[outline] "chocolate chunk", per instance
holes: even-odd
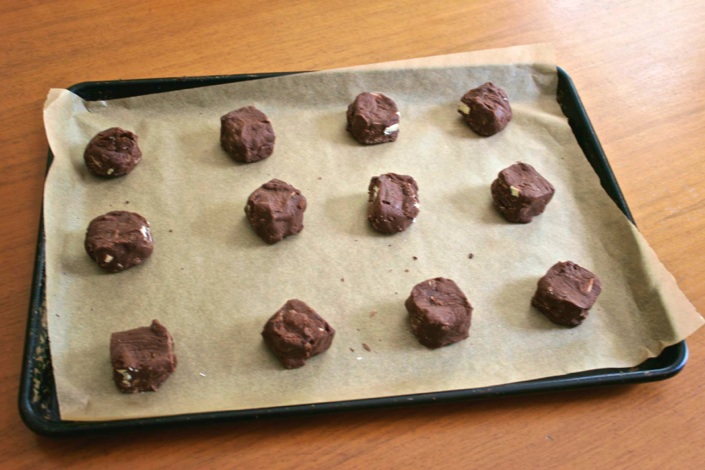
[[[440,277],[421,282],[414,287],[405,303],[409,315],[412,331],[420,343],[429,348],[434,349],[461,341],[468,337],[473,308],[464,294],[452,280]]]
[[[303,216],[307,206],[307,200],[298,189],[278,179],[272,179],[253,192],[249,197],[245,209],[247,219],[259,237],[269,244],[277,243],[287,236],[298,234],[303,228]]]
[[[554,187],[530,165],[523,163],[517,163],[499,172],[497,179],[491,184],[491,191],[495,206],[508,221],[515,223],[530,223],[533,217],[543,213],[547,205],[552,198],[555,191]]]
[[[84,161],[89,171],[96,176],[111,178],[125,175],[131,172],[141,160],[142,154],[138,144],[138,137],[134,133],[117,127],[113,127],[99,133],[90,140],[84,152]]]
[[[111,361],[113,369],[113,378],[118,389],[124,393],[136,393],[148,391],[156,391],[176,369],[176,359],[173,339],[165,327],[158,320],[153,320],[150,327],[141,327],[125,331],[112,333],[110,344]]]
[[[474,89],[470,90],[462,97],[458,107],[458,111],[462,116],[465,121],[474,132],[482,136],[491,136],[503,130],[512,118],[512,110],[506,92],[502,89],[489,82]]]
[[[367,217],[370,224],[377,231],[386,234],[392,234],[404,231],[414,222],[419,210],[418,187],[413,177],[405,175],[400,175],[393,173],[387,173],[371,179],[368,189],[368,200]]]
[[[570,261],[555,263],[538,282],[537,289],[530,303],[539,310],[554,323],[565,326],[573,327],[581,324],[588,315],[590,309],[594,304],[601,291],[601,281],[590,271]]]
[[[248,106],[233,111],[221,117],[221,146],[235,161],[246,163],[257,162],[270,156],[273,152],[275,141],[275,136],[273,128],[267,116],[253,106]]]
[[[308,359],[326,351],[331,345],[336,331],[319,315],[304,302],[296,299],[291,299],[286,302],[265,324],[262,334],[265,343],[277,358],[281,361],[285,368],[290,369],[302,367]]]
[[[84,246],[89,256],[104,270],[111,273],[116,273],[140,264],[152,254],[153,248],[153,239],[148,221],[139,214],[125,211],[113,211],[95,218],[91,221],[87,229]]]
[[[396,141],[399,133],[400,114],[394,101],[382,93],[363,92],[357,96],[347,109],[347,125],[346,129],[359,143],[369,145]]]

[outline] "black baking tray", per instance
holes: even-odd
[[[659,356],[645,361],[637,367],[601,369],[529,381],[489,387],[369,399],[255,409],[188,414],[114,421],[84,422],[67,421],[60,418],[52,370],[44,304],[45,286],[44,282],[45,252],[44,229],[40,223],[19,394],[20,413],[26,425],[39,434],[56,436],[142,427],[250,419],[271,416],[293,416],[327,412],[402,406],[440,402],[447,402],[565,390],[597,386],[638,383],[667,379],[680,372],[687,362],[688,352],[685,341],[665,348]],[[599,177],[603,188],[630,220],[634,221],[573,83],[568,74],[558,67],[557,99],[583,152]],[[106,100],[285,75],[283,73],[262,74],[86,82],[74,85],[68,89],[87,100]],[[48,160],[50,166],[53,157],[50,150]]]

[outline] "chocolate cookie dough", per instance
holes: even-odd
[[[547,205],[553,197],[555,190],[553,186],[530,165],[519,162],[503,170],[498,174],[498,178],[491,184],[491,193],[496,207],[507,220],[514,223],[530,223],[533,217],[543,213]]]
[[[404,231],[414,222],[419,210],[418,187],[413,177],[405,175],[400,175],[393,173],[387,173],[371,179],[368,189],[368,199],[367,218],[370,224],[376,231],[386,234],[392,234]]]
[[[394,101],[382,93],[363,92],[357,96],[347,109],[347,125],[346,129],[359,143],[367,145],[393,142],[398,138],[399,130],[400,114]]]
[[[594,304],[601,291],[601,282],[598,277],[586,269],[570,261],[555,263],[538,282],[537,289],[530,303],[539,310],[548,318],[556,324],[572,327],[580,325],[588,315],[590,309]]]
[[[125,175],[131,172],[141,160],[142,154],[138,144],[138,136],[131,132],[117,127],[113,127],[99,133],[90,140],[84,152],[84,161],[89,171],[96,176],[111,178]]]
[[[124,393],[136,393],[148,391],[156,391],[176,369],[176,359],[173,339],[165,327],[158,320],[153,320],[150,327],[141,327],[125,331],[112,333],[110,344],[111,361],[113,369],[113,378],[118,389]]]
[[[464,294],[452,280],[440,277],[421,282],[414,287],[405,303],[406,309],[409,315],[412,331],[420,343],[429,348],[434,349],[461,341],[468,337],[473,308]]]
[[[273,152],[275,141],[275,135],[272,125],[266,115],[253,106],[248,106],[233,111],[221,117],[221,135],[220,140],[222,148],[236,161],[244,163],[257,162],[270,156]]]
[[[291,299],[286,302],[265,324],[262,334],[265,343],[268,347],[287,369],[301,368],[309,358],[324,352],[331,346],[336,331],[319,315],[304,302],[296,299]]]
[[[512,110],[506,92],[502,89],[489,82],[471,90],[462,97],[458,107],[458,111],[462,116],[465,121],[474,132],[481,136],[491,136],[503,130],[512,118]]]
[[[95,218],[91,221],[87,229],[84,245],[89,256],[104,270],[111,273],[116,273],[137,265],[141,263],[151,255],[153,250],[153,240],[149,224],[146,219],[139,214],[125,211],[113,211]]]
[[[288,236],[298,234],[303,228],[303,216],[307,206],[307,200],[298,189],[278,179],[272,179],[253,192],[249,197],[245,209],[246,217],[258,236],[271,245]]]

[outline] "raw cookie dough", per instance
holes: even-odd
[[[414,287],[405,303],[409,315],[412,331],[420,343],[429,348],[434,349],[461,341],[468,337],[473,308],[462,291],[452,280],[440,277],[421,282]]]
[[[359,143],[367,145],[393,142],[398,138],[399,130],[400,114],[394,101],[382,93],[363,92],[357,96],[347,109],[347,125],[346,129]]]
[[[461,102],[458,105],[458,111],[462,116],[465,121],[474,132],[481,136],[491,136],[503,130],[512,118],[512,110],[506,92],[502,89],[489,82],[474,89],[470,90],[461,98]]]
[[[116,273],[140,264],[153,253],[153,239],[148,221],[139,214],[125,211],[113,211],[97,217],[91,221],[87,229],[84,245],[89,256],[104,270],[111,273]]]
[[[248,106],[233,111],[221,117],[221,135],[220,140],[222,148],[236,161],[244,163],[257,162],[270,156],[273,152],[275,141],[275,135],[271,123],[265,114],[253,106]]]
[[[554,186],[542,176],[530,165],[519,162],[503,170],[498,174],[498,178],[491,184],[491,192],[495,206],[502,215],[509,221],[515,223],[530,223],[533,217],[542,214],[555,193]]]
[[[413,177],[405,175],[400,175],[393,173],[387,173],[371,179],[368,189],[368,199],[367,218],[370,224],[376,231],[386,234],[392,234],[404,231],[414,222],[419,210],[418,187]]]
[[[594,304],[601,291],[601,282],[598,277],[588,270],[570,261],[555,263],[538,282],[537,289],[530,303],[539,310],[553,322],[560,325],[572,327],[580,325],[588,315],[590,309]]]
[[[112,333],[110,344],[110,352],[113,371],[113,378],[118,389],[124,393],[136,393],[148,391],[156,391],[160,386],[176,369],[176,359],[173,339],[165,327],[158,320],[153,320],[151,326],[137,328],[125,331]]]
[[[304,302],[296,299],[290,299],[267,321],[262,332],[264,342],[276,357],[281,361],[285,368],[290,369],[302,367],[309,358],[324,352],[331,346],[336,331],[319,315]]]
[[[307,206],[307,200],[298,189],[278,179],[272,179],[253,192],[249,197],[245,209],[246,217],[258,236],[271,245],[288,236],[298,234],[303,228],[303,216]]]
[[[131,132],[117,127],[113,127],[99,133],[90,140],[84,152],[84,161],[89,171],[96,176],[111,178],[125,175],[131,172],[141,160],[142,154],[138,144],[138,136]]]

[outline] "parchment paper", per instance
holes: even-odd
[[[634,366],[694,332],[704,322],[646,243],[600,187],[556,102],[556,70],[536,49],[528,48],[370,67],[299,75],[105,102],[85,102],[66,90],[51,90],[45,109],[45,127],[55,157],[45,188],[46,269],[48,317],[53,365],[62,420],[101,420],[314,403],[488,386],[600,368]],[[167,326],[175,339],[179,368],[157,393],[119,394],[110,376],[109,341],[111,332],[148,325],[155,317]],[[437,275],[454,279],[475,307],[469,340],[433,352],[419,345],[410,332],[403,303],[414,284]],[[332,348],[298,370],[284,370],[263,344],[260,333],[265,321],[289,298],[302,298],[338,330]],[[85,230],[91,218],[117,208],[138,212],[150,220],[155,240],[155,253],[142,266],[117,274],[103,274],[82,248]],[[538,278],[558,260],[572,260],[600,275],[605,288],[584,325],[572,330],[554,325],[529,305]],[[249,193],[271,178],[283,179],[301,190],[308,200],[304,231],[271,247],[257,238],[245,220],[243,209]],[[519,160],[530,163],[557,187],[547,211],[528,225],[508,224],[492,207],[489,186],[500,170]],[[369,178],[389,171],[415,176],[418,183],[422,212],[408,231],[390,237],[375,234],[364,220]],[[251,103],[268,114],[278,135],[274,154],[264,162],[236,165],[219,147],[219,116]],[[345,108],[360,91],[384,91],[396,101],[403,116],[397,143],[361,147],[345,131]],[[114,125],[137,132],[144,159],[130,176],[113,180],[98,180],[87,173],[81,155],[92,135]],[[503,132],[491,138],[478,137],[461,121],[455,106],[465,91],[490,80],[508,91],[515,117]]]

